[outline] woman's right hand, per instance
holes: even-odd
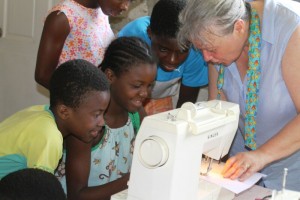
[[[253,150],[255,151],[243,152],[239,153],[236,155],[228,159],[222,171],[222,174],[224,178],[228,178],[233,180],[236,179],[240,179],[238,180],[243,181],[245,180],[251,176],[256,172],[264,168],[267,163],[265,163],[266,159],[264,159],[264,154],[258,150]]]

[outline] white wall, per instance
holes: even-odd
[[[0,26],[3,30],[3,35],[0,39],[0,121],[19,110],[35,104],[43,104],[48,103],[47,91],[37,85],[34,80],[34,75],[36,56],[43,25],[43,19],[49,8],[56,0],[28,0],[24,1],[14,0],[0,0]]]

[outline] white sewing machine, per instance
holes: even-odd
[[[220,187],[199,179],[201,166],[202,154],[214,159],[218,160],[227,154],[237,129],[239,116],[239,107],[237,104],[215,100],[193,104],[194,103],[185,103],[181,108],[146,117],[143,121],[136,139],[128,191],[123,191],[112,196],[110,200],[117,200],[121,199],[132,200],[210,200],[219,199]]]
[[[271,194],[270,200],[299,200],[300,198],[300,192],[298,191],[287,190],[285,187],[286,183],[286,179],[288,170],[287,168],[284,168],[283,180],[282,185],[282,190],[278,191],[274,190],[272,192],[272,196]]]

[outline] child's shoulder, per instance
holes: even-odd
[[[40,119],[42,115],[43,116],[51,116],[50,118],[55,118],[50,110],[48,105],[35,105],[26,108],[15,113],[3,121],[4,122],[6,123],[12,121],[16,124],[17,124],[21,122],[31,123],[36,119]],[[49,120],[49,117],[47,117],[48,118]]]
[[[72,15],[75,13],[81,13],[87,11],[88,11],[88,9],[78,3],[74,1],[66,0],[64,0],[55,5],[48,11],[48,15],[53,12],[57,11],[62,12],[67,16]]]
[[[0,131],[1,135],[5,137],[9,135],[10,139],[14,138],[19,141],[23,141],[24,142],[28,140],[32,141],[33,140],[38,142],[45,141],[50,138],[54,138],[56,142],[57,141],[62,141],[62,136],[59,131],[56,124],[54,117],[45,109],[47,109],[45,105],[40,105],[36,106],[29,107],[16,113],[2,122],[0,125]]]
[[[147,29],[150,23],[150,19],[149,16],[143,16],[145,17],[141,17],[134,20],[125,25],[119,32],[118,35],[118,37],[127,36],[134,36],[139,37],[145,40],[145,39],[147,35]]]
[[[55,118],[52,112],[49,108],[49,105],[35,105],[37,106],[32,106],[19,112],[12,116],[12,117],[11,121],[22,126],[26,127],[27,130],[32,130],[32,132],[36,132],[36,130],[40,130],[40,134],[46,133],[45,134],[51,130],[51,131],[58,130],[56,125]]]
[[[128,25],[129,26],[143,26],[147,25],[147,27],[150,23],[150,17],[148,16],[144,16],[140,17],[128,23],[126,26]]]

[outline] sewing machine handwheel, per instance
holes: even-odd
[[[151,136],[142,141],[139,148],[139,159],[144,166],[148,168],[156,168],[161,166],[165,164],[168,159],[169,154],[168,147],[165,141],[161,138],[157,136]]]

